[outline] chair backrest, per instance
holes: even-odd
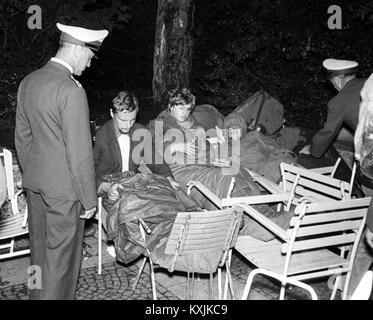
[[[311,251],[326,248],[334,247],[343,248],[342,252],[349,251],[349,263],[353,263],[357,248],[358,243],[361,237],[366,219],[366,215],[371,199],[371,197],[340,201],[334,201],[314,203],[309,204],[303,203],[295,209],[295,215],[290,222],[290,227],[287,233],[289,241],[283,244],[282,249],[282,253],[287,253],[287,260],[290,260],[291,253],[307,250]],[[285,262],[285,272],[287,272],[287,266],[289,261]]]
[[[173,254],[176,262],[177,256],[202,254],[204,255],[212,253],[220,255],[223,258],[230,248],[234,247],[237,238],[242,216],[242,209],[238,207],[235,207],[223,210],[199,212],[179,212],[176,217],[174,224],[165,249],[165,254]]]
[[[292,197],[291,201],[297,206],[299,199],[308,198],[313,200],[311,201],[319,201],[342,200],[348,199],[350,188],[349,183],[344,181],[320,174],[309,170],[285,163],[281,163],[280,166],[282,177],[282,185],[284,192],[290,192]]]
[[[13,170],[13,168],[12,153],[8,150],[4,148],[2,152],[1,151],[0,156],[2,156],[4,160],[4,164],[5,172],[6,182],[8,197],[9,200],[14,198],[15,194],[14,189]]]

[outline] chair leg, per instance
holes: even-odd
[[[150,258],[149,259],[151,275],[152,290],[153,294],[153,300],[157,300],[156,289],[155,278],[154,271],[154,267],[152,262]]]
[[[185,295],[186,300],[189,300],[190,298],[190,274],[191,273],[187,272],[186,288],[186,297]]]
[[[193,300],[194,292],[194,284],[195,274],[196,273],[192,272],[191,283],[191,290],[190,295],[191,293],[190,299]]]
[[[284,300],[285,296],[286,283],[281,282],[280,296],[279,298],[280,300]]]
[[[102,223],[101,210],[99,210],[98,217],[98,274],[101,275],[102,273]]]
[[[230,271],[230,267],[228,264],[226,267],[226,272],[228,280],[230,292],[231,294],[232,300],[235,300],[235,296],[234,292],[233,287],[232,279]],[[224,296],[224,300],[227,300],[227,293],[225,293]]]
[[[186,292],[185,299],[187,300],[191,300],[193,299],[194,285],[194,272],[187,272],[186,288]]]
[[[139,269],[139,271],[134,283],[132,287],[132,290],[135,290],[136,288],[142,273],[145,265],[146,263],[147,258],[145,257],[144,257],[141,265]]]
[[[247,300],[251,287],[252,283],[254,278],[257,273],[256,269],[255,269],[249,273],[244,290],[242,295],[241,300]]]
[[[221,269],[219,266],[218,271],[218,299],[221,300],[222,300],[222,285],[221,281],[222,283],[221,274]]]
[[[337,290],[339,286],[339,282],[341,281],[341,275],[337,275],[335,278],[335,280],[332,292],[330,299],[330,300],[334,300],[336,295]]]
[[[346,277],[343,290],[342,300],[347,300],[347,298],[348,290],[351,278],[352,273],[353,272],[349,271],[346,276]]]
[[[230,267],[232,254],[232,250],[229,250],[228,255],[228,257],[225,265],[226,267],[226,274],[225,278],[224,289],[223,300],[227,300],[228,289],[228,285],[231,285],[230,278],[229,280],[230,274]],[[232,287],[230,287],[231,293],[231,295],[233,291]]]
[[[213,291],[213,273],[210,273],[209,276],[209,298],[210,300],[214,300]]]

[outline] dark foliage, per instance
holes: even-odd
[[[193,56],[192,89],[197,97],[197,103],[212,103],[225,114],[231,111],[250,95],[262,88],[284,103],[287,123],[315,128],[321,127],[326,115],[326,102],[336,93],[326,79],[321,61],[329,57],[357,60],[364,77],[373,72],[373,2],[364,0],[340,0],[332,2],[325,0],[196,0]],[[134,91],[139,95],[145,122],[158,112],[150,105],[157,0],[151,0],[31,0],[0,0],[0,126],[14,126],[14,113],[16,102],[16,90],[21,79],[28,73],[44,64],[57,50],[59,35],[54,25],[57,21],[91,27],[107,27],[111,32],[101,50],[99,63],[95,63],[84,74],[80,80],[87,91],[93,118],[107,117],[107,104],[118,91],[126,88]],[[43,11],[43,30],[28,30],[27,25],[27,8],[33,4],[40,5]],[[327,25],[328,16],[327,9],[333,3],[342,7],[342,30],[330,30]]]
[[[18,86],[23,77],[44,64],[54,55],[58,48],[59,33],[56,27],[56,22],[82,26],[93,29],[105,27],[111,31],[117,30],[124,31],[131,18],[131,13],[129,7],[123,4],[121,0],[67,0],[63,1],[57,0],[0,0],[0,7],[0,109],[1,130],[5,127],[14,127],[14,116],[16,104],[16,94]],[[28,29],[28,20],[32,14],[27,12],[30,5],[39,5],[42,13],[42,29]],[[94,90],[99,76],[106,71],[97,68],[96,76],[90,80],[88,86]],[[100,65],[101,69],[105,65]]]
[[[264,89],[283,103],[285,107],[287,123],[316,128],[321,127],[326,115],[326,102],[335,93],[328,82],[322,64],[323,59],[331,57],[358,61],[365,77],[373,71],[372,47],[373,35],[373,3],[362,0],[350,1],[334,1],[342,10],[342,30],[329,30],[327,23],[330,16],[327,11],[331,1],[298,0],[256,1],[234,0],[230,1],[218,0],[210,4],[209,11],[205,9],[209,1],[197,1],[196,12],[194,70],[194,90],[211,103],[218,106],[226,113],[232,110],[250,95],[260,89]]]

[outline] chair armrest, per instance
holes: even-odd
[[[27,204],[26,204],[24,216],[22,224],[23,229],[24,227],[25,229],[27,225],[28,215],[28,209]]]
[[[243,290],[242,300],[246,300],[249,294],[253,280],[256,275],[260,274],[276,279],[282,283],[284,284],[288,283],[292,285],[297,286],[309,292],[311,296],[312,300],[318,300],[318,299],[317,295],[314,289],[310,286],[302,282],[285,276],[281,274],[275,273],[261,268],[257,268],[250,272],[250,273],[247,280],[244,291]]]
[[[187,183],[187,193],[190,197],[190,192],[193,187],[194,187],[199,191],[207,198],[219,208],[221,209],[222,207],[222,203],[220,199],[211,191],[208,188],[198,181],[191,181]]]
[[[253,180],[269,192],[273,194],[279,194],[284,192],[280,186],[269,179],[262,176],[249,169],[245,168],[246,171],[252,176]]]
[[[236,206],[242,207],[245,213],[246,213],[255,220],[274,234],[284,241],[287,242],[287,238],[286,231],[280,227],[275,223],[255,209],[249,205],[240,203]]]
[[[284,202],[288,201],[290,196],[290,193],[287,193],[283,194],[274,194],[262,195],[254,196],[240,197],[228,198],[224,198],[221,202],[223,206],[229,206],[238,205],[242,203],[251,205],[256,204],[264,204],[269,203]]]
[[[15,193],[13,198],[10,199],[12,208],[13,214],[20,214],[20,212],[18,206],[18,197],[23,193],[27,191],[23,189],[20,189]]]

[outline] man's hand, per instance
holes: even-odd
[[[299,152],[299,154],[304,154],[309,155],[310,153],[310,151],[311,145],[305,145]]]
[[[99,185],[98,192],[99,193],[108,193],[111,185],[109,185],[111,184],[107,182],[103,182]]]
[[[370,231],[369,228],[366,228],[366,233],[365,231],[366,239],[366,240],[369,246],[373,249],[373,232]]]
[[[171,154],[178,151],[184,153],[188,155],[192,155],[192,156],[196,154],[196,147],[193,140],[193,142],[183,142],[173,143],[170,147]]]
[[[92,218],[96,210],[96,207],[91,208],[93,209],[86,210],[85,209],[84,214],[80,215],[79,217],[83,219],[88,219]]]
[[[215,126],[216,131],[217,135],[218,140],[219,138],[219,143],[221,143],[227,140],[227,134],[226,129],[221,129],[217,126]]]
[[[118,200],[119,198],[119,194],[118,190],[119,184],[117,183],[113,183],[115,184],[111,185],[108,191],[108,196],[109,200],[114,201]]]

